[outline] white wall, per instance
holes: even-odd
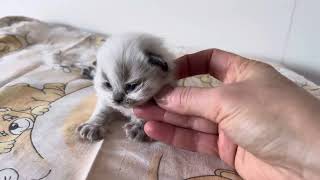
[[[285,50],[284,59],[284,63],[293,69],[308,77],[316,82],[320,85],[320,9],[320,0],[298,0],[297,2],[293,19],[292,27],[291,27],[287,46]]]
[[[141,31],[153,33],[162,36],[179,45],[192,46],[203,48],[215,47],[235,52],[247,56],[282,62],[315,81],[320,82],[320,55],[317,50],[320,37],[318,33],[320,28],[320,13],[318,9],[320,1],[313,0],[219,0],[151,0],[1,0],[0,16],[15,15],[25,15],[47,21],[65,23],[91,30],[108,34],[131,31]]]

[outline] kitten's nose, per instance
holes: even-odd
[[[123,100],[124,98],[124,94],[122,93],[117,93],[113,95],[113,98],[114,102],[118,103],[119,105]]]

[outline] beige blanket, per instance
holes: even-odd
[[[135,179],[158,180],[173,179],[214,180],[240,179],[233,170],[214,156],[203,155],[173,148],[158,142],[152,143],[137,143],[128,141],[120,127],[125,122],[121,120],[113,123],[112,127],[105,140],[91,144],[79,140],[75,132],[76,125],[88,119],[94,107],[95,97],[91,82],[80,77],[79,69],[63,66],[75,62],[81,65],[89,64],[95,61],[96,50],[105,40],[107,44],[107,37],[62,25],[45,23],[34,19],[22,17],[5,17],[0,20],[0,161],[0,179],[11,180],[50,179],[57,180],[106,179]],[[320,88],[311,82],[293,72],[282,67],[276,66],[279,71],[315,95],[320,97]],[[218,81],[206,75],[180,80],[180,85],[212,87],[219,85]],[[171,46],[170,48],[179,56],[195,50]],[[54,67],[48,66],[42,63],[44,59],[61,64]]]

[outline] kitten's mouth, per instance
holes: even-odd
[[[119,103],[117,103],[118,105],[126,108],[131,108],[136,106],[137,103],[138,105],[138,101],[136,101],[132,99],[127,99]]]
[[[119,105],[124,107],[127,108],[131,108],[142,105],[143,104],[148,101],[142,101],[144,100],[139,101],[131,99],[128,99],[126,100],[120,104]]]
[[[132,108],[143,105],[144,104],[147,102],[150,102],[148,101],[153,100],[152,96],[151,98],[137,99],[124,98],[122,101],[114,101],[112,102],[118,106],[120,106],[126,108]]]
[[[124,103],[118,105],[121,106],[125,108],[132,108],[132,105]]]

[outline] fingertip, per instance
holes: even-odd
[[[155,140],[161,141],[167,144],[171,144],[171,137],[173,136],[174,132],[174,128],[172,125],[156,121],[149,121],[145,123],[144,129],[145,133],[150,137]]]
[[[154,104],[150,104],[152,105],[147,105],[134,108],[133,111],[136,116],[143,119],[148,120],[162,120],[165,112],[164,110]]]
[[[133,108],[133,112],[136,116],[140,117],[144,117],[146,115],[151,111],[149,110],[152,110],[155,105],[155,103],[150,101],[149,101],[144,104],[137,106]]]
[[[144,126],[144,130],[147,135],[152,138],[154,138],[153,136],[155,131],[156,132],[155,122],[153,121],[149,121],[147,122],[146,122]]]
[[[136,107],[138,108],[133,108],[133,111],[135,115],[139,117],[143,116],[145,109],[146,108],[140,107]]]
[[[144,130],[146,133],[152,131],[152,121],[147,121],[149,122],[146,122],[144,126]],[[151,125],[150,126],[150,124],[151,124]]]

